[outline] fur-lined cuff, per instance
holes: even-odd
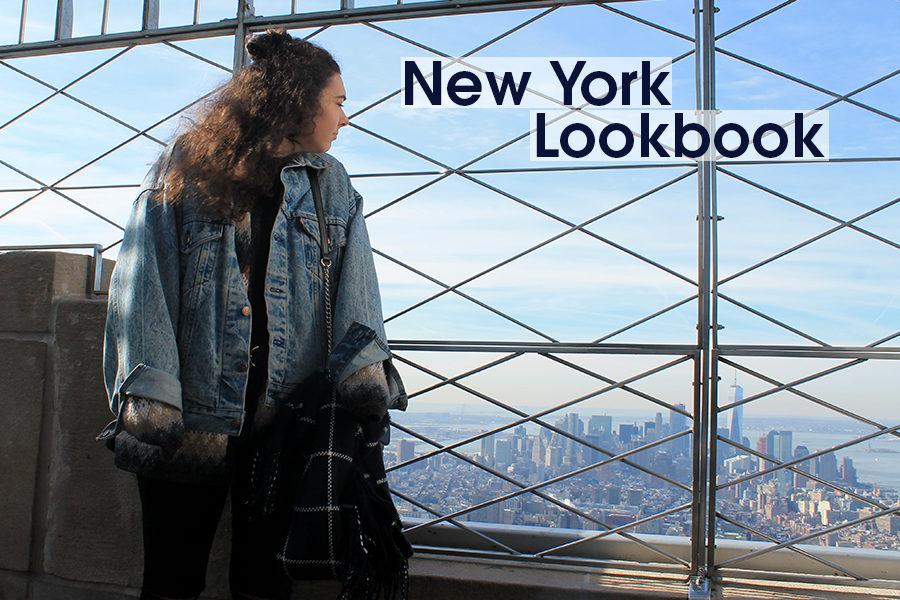
[[[348,407],[361,419],[380,421],[387,411],[387,402],[389,398],[389,389],[383,363],[379,361],[359,369],[338,385],[338,393]]]

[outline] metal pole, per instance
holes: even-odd
[[[20,26],[19,30],[18,43],[20,44],[24,43],[27,8],[27,0],[22,0],[22,4],[20,16]]]
[[[108,26],[109,6],[109,0],[104,0],[101,22],[101,35],[106,35]]]
[[[694,353],[693,362],[693,375],[692,434],[691,441],[693,482],[692,487],[693,505],[692,514],[691,555],[691,577],[699,577],[704,569],[705,549],[704,543],[705,537],[706,470],[704,437],[705,424],[701,385],[702,381],[702,367],[703,355],[698,348]]]
[[[704,545],[706,520],[706,440],[707,404],[705,400],[706,355],[706,295],[704,247],[704,215],[705,211],[703,203],[704,173],[702,169],[697,170],[698,199],[697,217],[698,227],[697,239],[698,265],[697,349],[694,360],[693,391],[694,400],[693,417],[692,461],[694,505],[692,516],[692,554],[691,576],[696,579],[705,579],[705,549]],[[695,107],[698,111],[703,107],[701,82],[701,45],[700,0],[694,0]]]
[[[233,74],[236,76],[246,63],[248,58],[245,47],[247,32],[245,26],[245,19],[254,16],[254,11],[253,0],[238,0],[237,13],[237,22],[234,35],[234,47]]]
[[[54,40],[62,40],[72,38],[73,28],[73,7],[72,0],[58,0],[56,14]]]
[[[159,0],[144,0],[143,6],[142,23],[142,30],[159,29]]]
[[[704,178],[702,203],[706,212],[703,219],[704,239],[704,264],[705,270],[702,282],[706,289],[700,294],[707,302],[704,316],[707,320],[703,336],[708,344],[704,366],[708,369],[709,377],[704,379],[706,391],[705,398],[708,420],[708,477],[706,561],[706,589],[708,598],[715,572],[716,507],[717,433],[718,419],[717,406],[718,374],[716,350],[718,329],[715,278],[717,274],[716,266],[715,227],[716,212],[715,187],[716,168],[714,160],[704,160],[702,167]],[[714,118],[715,104],[715,0],[704,0],[701,16],[702,26],[702,89],[703,108],[707,123]]]

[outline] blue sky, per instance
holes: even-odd
[[[464,286],[460,289],[561,341],[591,341],[690,295],[692,285],[577,231]],[[721,292],[834,345],[864,345],[900,329],[900,250],[846,229],[723,285]],[[374,247],[451,285],[564,230],[568,227],[474,182],[453,175],[368,218]],[[427,56],[428,52],[363,25],[332,27],[312,39],[332,52],[341,64],[352,122],[455,167],[528,130],[528,110],[404,109],[396,98],[353,118],[354,112],[399,88],[399,61],[402,56]],[[870,0],[862,11],[856,2],[802,0],[720,41],[721,47],[842,94],[897,69],[900,6],[893,0]],[[161,44],[135,47],[67,91],[143,130],[226,80],[227,73]],[[563,7],[479,52],[478,56],[679,56],[693,45],[593,5]],[[0,131],[0,159],[50,184],[133,135],[132,131],[63,97],[57,97]],[[723,174],[718,180],[720,274],[725,277],[833,227],[835,223]],[[898,162],[737,166],[729,170],[845,220],[896,198],[900,176]],[[662,169],[476,174],[476,178],[570,221],[578,223],[688,171],[684,167]],[[696,280],[696,179],[690,177],[588,226],[589,230]],[[387,322],[392,339],[538,340],[542,338],[452,293]],[[98,242],[107,246],[121,238],[121,230],[48,191],[0,220],[3,244]],[[721,54],[717,58],[718,108],[812,109],[830,100],[828,96]],[[384,22],[377,25],[456,57],[543,11],[535,9],[490,14]],[[830,108],[831,157],[900,156],[900,124],[843,102]],[[353,175],[437,169],[435,165],[348,126],[331,150]],[[59,185],[138,184],[160,146],[141,137]],[[863,365],[871,375],[845,381],[833,376],[820,382],[836,402],[853,397],[874,414],[891,414],[899,383],[897,368]],[[720,301],[721,343],[802,344],[809,342],[727,302]],[[55,85],[63,85],[122,50],[105,50],[3,61]],[[692,302],[607,341],[621,342],[693,343],[696,303]],[[377,256],[385,313],[389,317],[441,288]],[[537,384],[518,389],[531,372],[576,393],[578,377],[556,378],[546,359],[534,358],[482,377],[507,388],[526,406],[547,403]],[[0,125],[46,96],[49,90],[6,67],[0,70]],[[694,27],[690,0],[655,0],[612,6],[689,35]],[[434,178],[430,176],[353,177],[370,212]],[[135,189],[75,190],[65,193],[116,223],[124,224]],[[550,167],[528,161],[528,138],[474,163],[469,169]],[[722,31],[777,4],[771,1],[721,0],[716,29]],[[900,75],[858,94],[855,99],[892,114],[900,113]],[[688,57],[673,67],[674,107],[694,107],[693,60]],[[26,42],[52,36],[53,2],[29,2]],[[897,241],[900,236],[900,204],[857,222],[872,233]],[[230,67],[231,38],[178,42],[179,46]],[[75,35],[97,34],[102,2],[76,0]],[[110,31],[127,31],[140,26],[140,11],[127,1],[111,2]],[[770,360],[765,371],[775,377],[798,377],[833,363]],[[0,5],[0,44],[13,43],[18,35],[18,2]],[[190,22],[190,3],[161,0],[161,27]],[[233,2],[203,2],[202,22],[233,16]],[[759,402],[763,413],[803,411],[783,394]],[[428,358],[450,374],[487,356]],[[32,187],[36,184],[0,165],[0,189]],[[256,1],[257,14],[283,14],[290,2]],[[34,193],[0,192],[0,214]],[[614,362],[626,375],[641,371],[647,361],[621,358]],[[664,394],[675,388],[673,376],[658,376],[646,384]],[[174,117],[149,132],[167,141],[178,123]],[[338,2],[301,2],[303,11],[332,9]],[[604,401],[610,406],[629,406],[634,397],[623,394]],[[748,377],[742,382],[749,395],[768,386]],[[689,386],[669,397],[672,403],[689,400]],[[434,381],[406,369],[410,381]]]

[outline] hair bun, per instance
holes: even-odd
[[[288,46],[293,37],[288,34],[284,28],[271,28],[262,33],[254,36],[247,41],[246,45],[246,49],[254,62],[262,62],[270,60]]]

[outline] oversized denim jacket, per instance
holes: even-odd
[[[166,202],[161,180],[173,147],[171,143],[147,174],[131,210],[110,285],[103,355],[103,371],[110,407],[116,418],[96,437],[112,448],[114,436],[121,430],[121,400],[126,393],[165,402],[181,410],[186,428],[238,436],[244,426],[252,314],[236,256],[234,223],[217,217],[197,201]],[[383,360],[389,389],[388,408],[406,410],[407,396],[386,341],[378,283],[362,207],[362,196],[354,189],[342,164],[328,153],[300,153],[280,173],[285,193],[273,227],[264,291],[270,343],[266,403],[275,404],[324,361],[323,282],[320,274],[317,217],[306,166],[318,169],[332,251],[333,339],[344,351],[330,354],[327,364],[338,384],[362,367]],[[390,443],[389,427],[382,441]]]

